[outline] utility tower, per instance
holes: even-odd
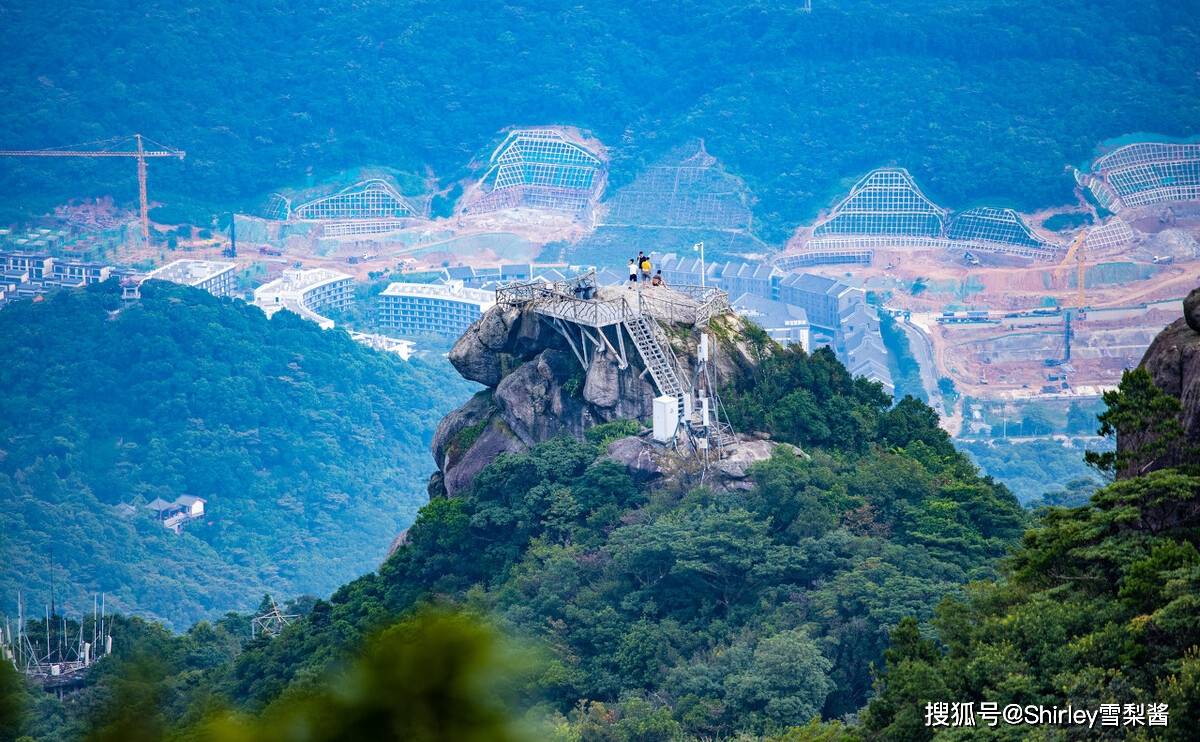
[[[255,638],[260,636],[269,638],[279,635],[285,627],[299,617],[295,614],[284,614],[273,598],[269,598],[269,607],[260,609],[260,613],[253,617],[251,623],[251,637]]]
[[[0,156],[9,157],[87,157],[91,158],[110,157],[135,158],[137,162],[137,171],[139,190],[140,216],[143,240],[149,243],[149,232],[146,159],[151,158],[175,158],[181,160],[185,158],[186,153],[151,141],[136,133],[132,138],[119,138],[64,147],[35,150],[0,150]],[[148,150],[145,146],[147,142],[157,148]],[[85,147],[97,147],[100,149],[80,149]]]

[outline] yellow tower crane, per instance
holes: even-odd
[[[1086,239],[1088,235],[1088,229],[1082,229],[1072,242],[1063,260],[1055,270],[1055,281],[1061,281],[1066,269],[1073,260],[1076,264],[1077,280],[1075,310],[1082,312],[1085,300]]]
[[[65,147],[35,150],[0,150],[0,157],[87,157],[92,158],[107,157],[136,158],[139,190],[140,219],[143,238],[149,243],[149,231],[147,181],[147,159],[168,157],[182,160],[186,156],[185,152],[151,142],[158,149],[147,149],[145,145],[147,141],[141,134],[134,134],[131,143],[129,138],[109,140]],[[99,149],[76,149],[80,147],[102,147]],[[122,144],[132,144],[133,146],[117,147]]]

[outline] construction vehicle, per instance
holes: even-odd
[[[36,150],[0,150],[0,156],[9,157],[115,157],[136,158],[139,190],[140,219],[143,239],[149,243],[149,231],[146,159],[168,157],[183,160],[187,153],[148,140],[140,134],[135,134],[132,138],[134,145],[132,149],[116,147],[130,142],[130,138],[120,138],[65,147]],[[108,149],[97,149],[83,150],[76,147],[111,147]],[[148,141],[159,149],[146,149],[145,145]]]

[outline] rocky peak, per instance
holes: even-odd
[[[450,361],[462,376],[487,387],[440,423],[431,448],[438,470],[430,481],[430,496],[454,495],[470,485],[476,474],[501,453],[520,451],[560,434],[581,437],[587,428],[619,419],[650,420],[657,392],[640,356],[625,337],[628,365],[623,369],[617,355],[605,347],[596,347],[586,371],[571,345],[549,319],[528,307],[496,305],[475,322],[455,344],[449,354]],[[755,364],[744,341],[743,320],[730,312],[707,321],[713,350],[709,367],[715,386],[723,386]],[[701,330],[687,323],[662,322],[664,333],[679,363],[681,375],[694,373]]]

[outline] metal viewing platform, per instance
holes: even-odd
[[[590,327],[599,328],[620,324],[631,318],[645,315],[662,322],[700,326],[714,317],[731,310],[728,295],[718,288],[685,285],[633,288],[597,286],[594,270],[573,278],[554,282],[534,281],[508,284],[496,290],[496,303],[509,306],[530,306],[539,314]]]
[[[672,397],[675,403],[665,402],[676,409],[675,421],[694,447],[706,457],[711,449],[719,456],[722,448],[737,441],[727,422],[721,422],[721,406],[707,372],[707,338],[703,338],[694,381],[683,372],[661,324],[703,327],[714,317],[732,311],[726,292],[716,288],[699,286],[598,286],[594,270],[572,278],[555,282],[536,281],[508,284],[496,290],[497,305],[526,308],[544,317],[565,340],[586,371],[599,353],[611,352],[621,370],[629,368],[625,337],[632,341],[661,398]],[[670,438],[677,428],[672,424]]]

